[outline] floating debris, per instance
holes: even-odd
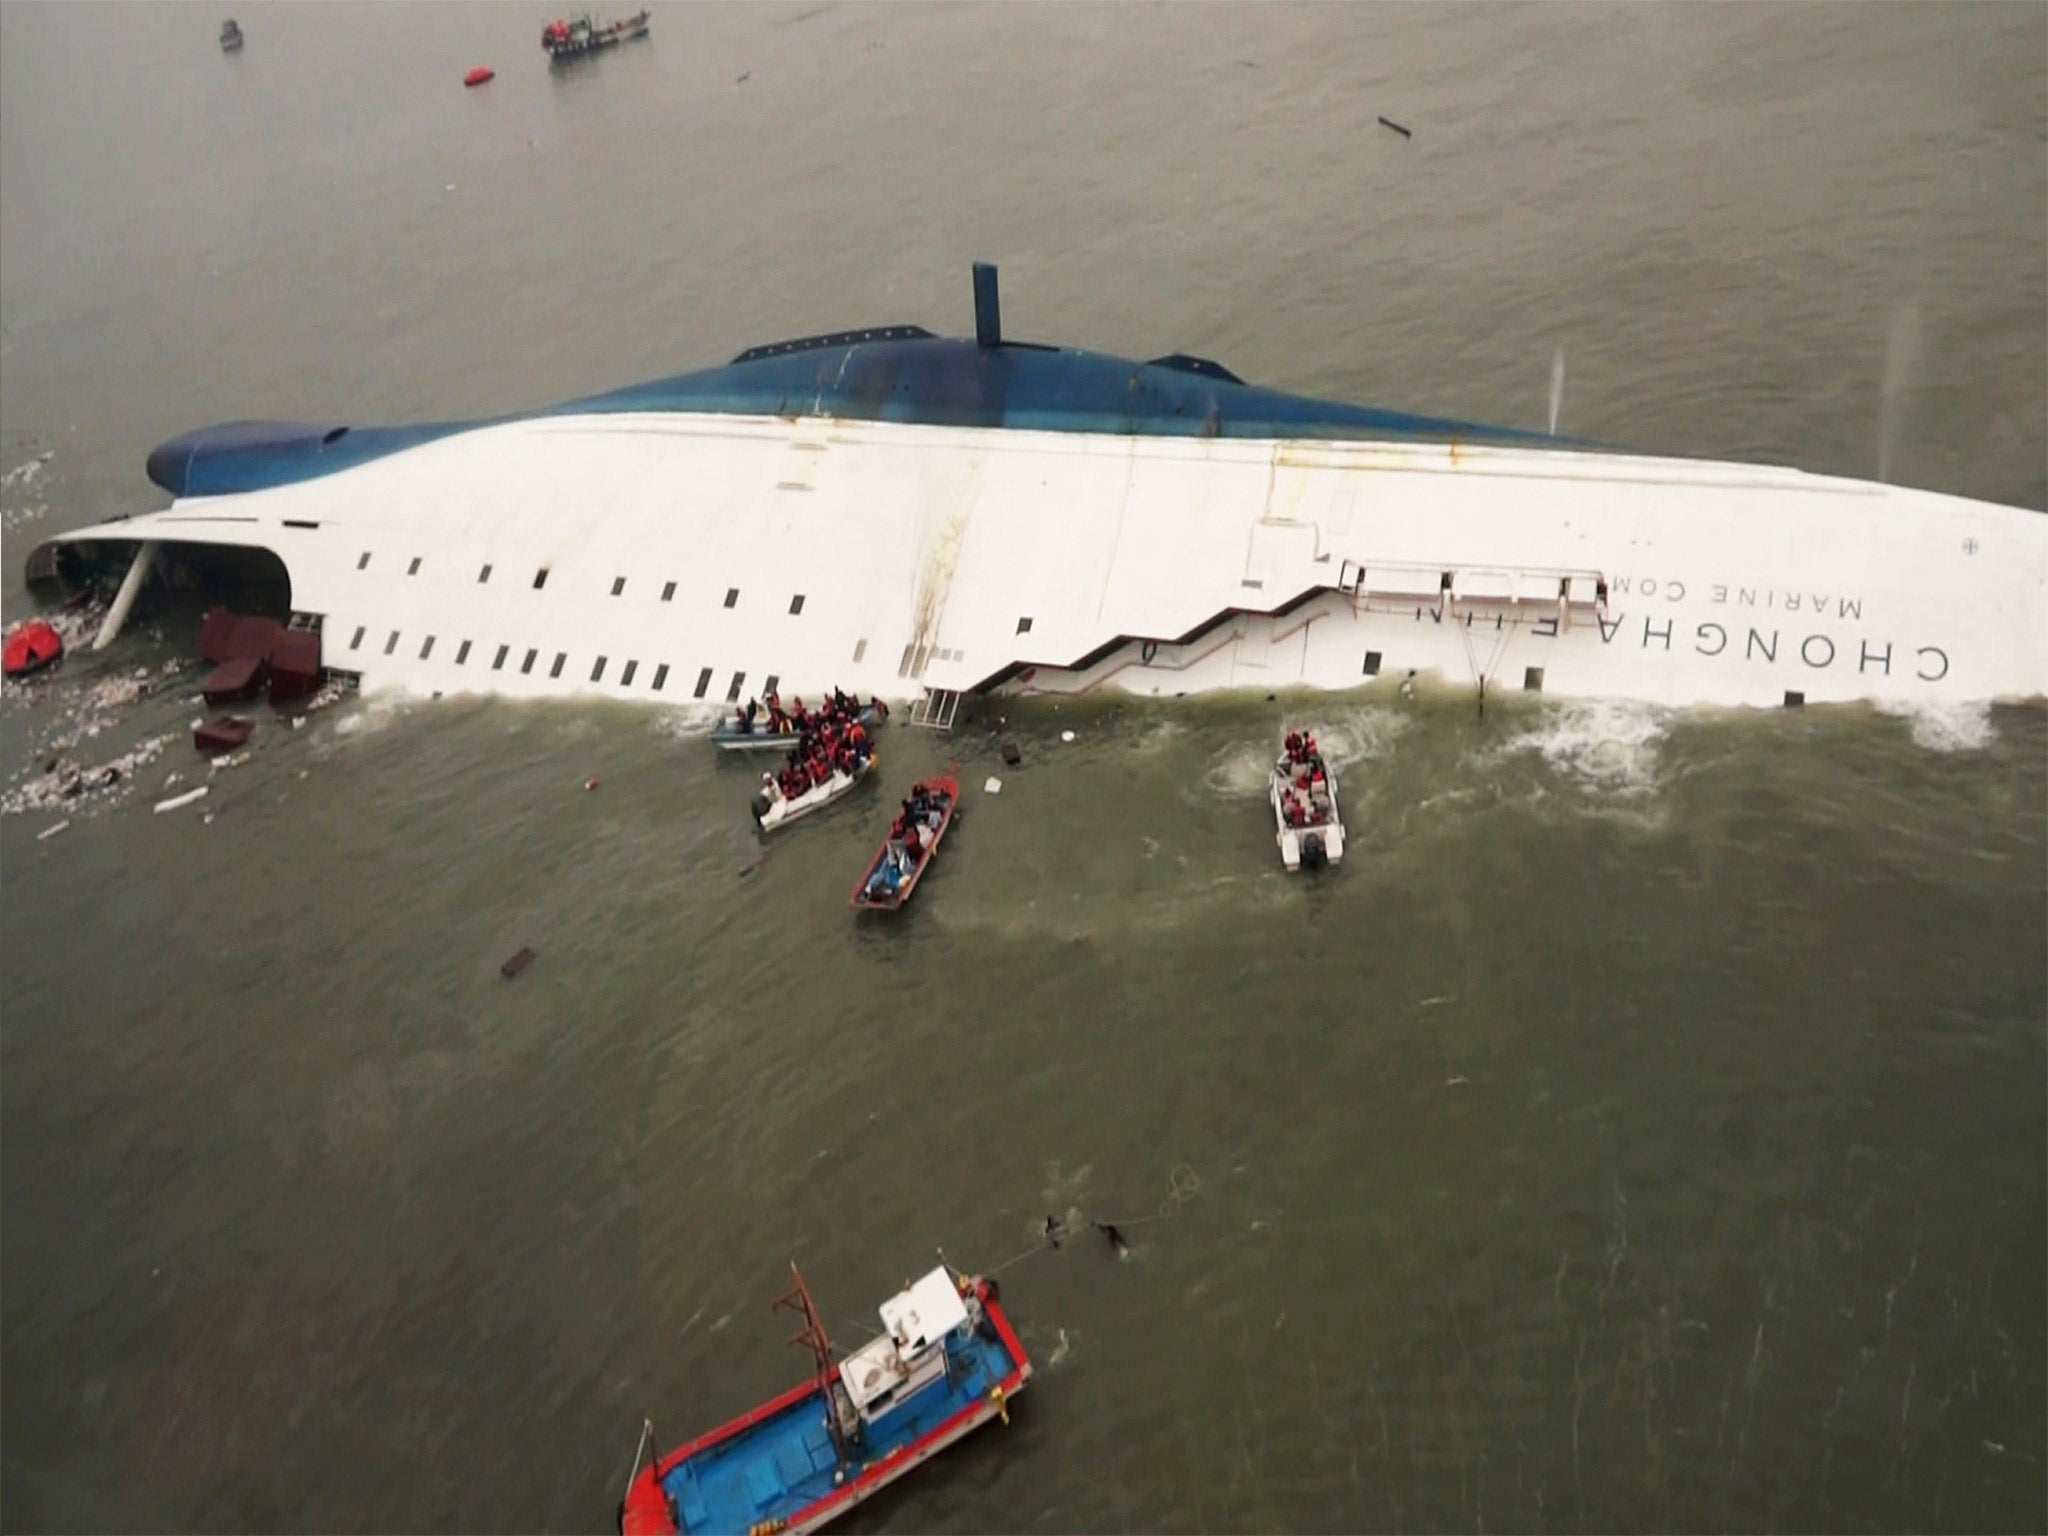
[[[1021,750],[1015,740],[1009,740],[1004,742],[1001,748],[1001,756],[1004,763],[1009,766],[1014,767],[1021,764]]]
[[[1002,789],[1002,782],[999,777],[991,776],[984,783],[984,792],[991,795],[999,794]]]
[[[72,824],[68,818],[59,822],[39,833],[37,839],[39,841],[46,841],[64,831]]]
[[[1400,135],[1405,139],[1412,138],[1412,132],[1407,128],[1381,115],[1377,122],[1382,126]]]
[[[501,964],[501,975],[509,979],[517,976],[531,964],[536,957],[536,952],[530,947],[523,947]]]
[[[112,798],[135,782],[139,769],[160,756],[169,735],[159,735],[143,740],[128,752],[99,765],[85,766],[61,755],[45,758],[43,772],[0,797],[0,814],[66,809]]]
[[[1060,738],[1063,743],[1072,743],[1076,738],[1076,734],[1072,729],[1062,730]]]
[[[182,808],[203,798],[210,793],[210,787],[202,785],[185,793],[157,803],[154,807],[155,814],[161,814]]]

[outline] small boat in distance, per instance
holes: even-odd
[[[618,1514],[621,1536],[677,1536],[678,1532],[797,1533],[817,1530],[994,1417],[1008,1421],[1008,1404],[1031,1376],[1031,1364],[1002,1310],[995,1280],[959,1275],[943,1263],[880,1306],[883,1333],[839,1362],[801,1276],[792,1262],[792,1289],[773,1304],[804,1319],[790,1341],[811,1349],[814,1378],[642,1467],[637,1453]],[[647,1447],[652,1425],[643,1428],[641,1450]]]
[[[573,19],[557,19],[544,26],[542,42],[552,61],[559,62],[579,58],[623,42],[646,37],[649,27],[650,13],[645,8],[634,16],[610,23],[598,23],[590,12]]]
[[[958,782],[951,776],[938,776],[915,783],[891,831],[852,893],[851,904],[860,909],[894,911],[905,905],[935,855],[937,847],[953,821],[958,807]]]
[[[232,17],[224,22],[219,35],[220,46],[225,53],[239,50],[243,46],[244,38],[238,24]]]
[[[871,753],[849,770],[836,769],[829,777],[794,796],[785,795],[774,773],[763,773],[761,786],[751,803],[751,811],[758,830],[765,834],[775,831],[822,808],[848,793],[873,774],[878,764],[878,757]]]
[[[1276,839],[1287,872],[1339,864],[1343,858],[1344,830],[1340,817],[1335,776],[1322,757],[1311,731],[1288,732],[1269,779],[1269,795],[1276,822]]]

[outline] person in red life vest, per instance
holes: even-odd
[[[1318,759],[1320,755],[1318,746],[1312,733],[1305,733],[1303,739],[1303,757],[1306,762]]]
[[[1297,762],[1300,756],[1301,746],[1301,737],[1299,732],[1290,732],[1287,736],[1285,742],[1286,755],[1290,763]]]

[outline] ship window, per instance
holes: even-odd
[[[668,602],[672,600],[677,586],[676,581],[668,581],[664,586],[661,596],[661,601]]]
[[[735,671],[727,696],[727,702],[737,702],[746,675],[744,671]]]
[[[424,642],[418,658],[426,661],[429,657],[436,637],[429,635]]]
[[[637,660],[630,659],[626,664],[620,679],[620,687],[631,687],[637,668]]]
[[[1033,619],[1027,616],[1018,618],[1016,633],[1020,635],[1031,632],[1033,625]]]
[[[468,655],[471,649],[471,641],[465,639],[461,644],[458,650],[455,661],[458,666],[465,664]]]
[[[491,564],[487,563],[482,566],[478,580],[480,584],[487,583],[490,578],[493,568]]]
[[[1525,691],[1541,691],[1543,683],[1544,669],[1538,665],[1525,668]]]
[[[1784,707],[1791,708],[1803,707],[1805,700],[1804,692],[1797,690],[1786,690],[1784,696]]]
[[[549,572],[548,568],[543,567],[538,570],[533,582],[533,590],[541,590],[545,585]]]
[[[626,582],[626,578],[622,576],[615,578],[612,588],[611,594],[615,597],[623,594]]]
[[[727,591],[723,606],[727,609],[735,609],[739,596],[739,589],[733,588]]]
[[[383,653],[388,656],[394,653],[396,645],[400,637],[400,631],[395,630],[390,633]]]
[[[1375,676],[1379,673],[1382,661],[1382,653],[1378,651],[1368,651],[1365,655],[1363,667],[1363,675],[1370,676]]]
[[[713,676],[713,668],[707,667],[701,670],[692,696],[700,699],[705,697]]]
[[[422,563],[421,557],[414,557],[411,561],[407,573],[409,577],[418,573]]]
[[[607,657],[599,656],[596,660],[590,679],[593,683],[600,682],[607,663]]]
[[[868,642],[864,638],[857,642],[853,655],[853,663],[859,664],[864,658]]]
[[[651,685],[653,691],[662,691],[669,671],[669,665],[664,663],[658,666],[654,675]]]
[[[509,644],[501,644],[498,648],[492,664],[492,671],[501,670],[509,654]]]
[[[780,678],[778,674],[769,676],[765,681],[763,687],[763,696],[775,694],[778,690]]]
[[[366,635],[366,626],[359,626],[356,630],[350,644],[350,650],[359,649]]]
[[[522,675],[530,674],[537,660],[538,654],[537,648],[529,648],[524,657],[520,670]]]
[[[360,555],[357,570],[361,571],[367,568],[371,557],[370,552],[365,551]]]
[[[798,594],[793,597],[789,611],[791,616],[801,615],[805,599],[804,594]]]
[[[553,662],[549,675],[551,679],[560,677],[566,664],[566,653],[558,653]]]

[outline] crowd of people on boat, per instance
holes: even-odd
[[[1275,768],[1284,773],[1286,781],[1281,793],[1281,813],[1288,826],[1299,828],[1321,826],[1332,818],[1332,806],[1327,773],[1312,732],[1289,732],[1285,739],[1283,759]]]
[[[862,718],[864,707],[859,700],[837,689],[815,711],[807,709],[800,695],[785,712],[775,691],[767,694],[765,719],[757,702],[750,699],[744,709],[737,710],[733,728],[742,735],[761,729],[794,739],[779,773],[764,775],[764,789],[790,801],[831,780],[835,773],[857,778],[872,756],[872,743]]]

